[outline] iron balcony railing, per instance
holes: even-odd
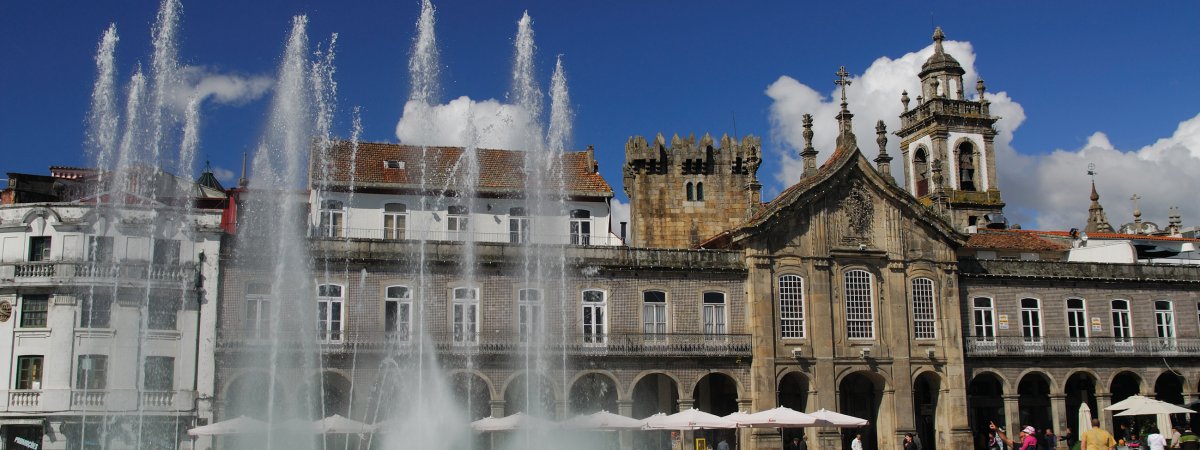
[[[592,234],[588,233],[552,234],[530,230],[520,231],[498,231],[494,232],[436,229],[395,229],[373,228],[355,228],[319,226],[311,228],[311,237],[326,239],[360,239],[394,241],[431,241],[511,243],[520,244],[524,243],[581,246],[621,246],[625,243],[618,237],[608,233]]]
[[[1139,337],[1125,338],[1103,337],[1074,338],[1068,337],[1045,337],[1033,338],[1021,336],[967,336],[965,350],[966,356],[1012,356],[1035,355],[1064,356],[1092,356],[1101,355],[1124,356],[1161,356],[1200,355],[1200,338],[1179,338]]]
[[[572,355],[617,356],[734,356],[749,357],[751,353],[751,334],[710,334],[688,333],[648,334],[640,333],[570,334],[565,338],[552,332],[541,332],[542,342],[533,341],[517,334],[473,333],[438,333],[424,337],[397,333],[373,332],[345,332],[334,334],[324,331],[320,339],[316,333],[308,338],[269,335],[255,332],[222,334],[218,341],[218,349],[225,351],[255,351],[268,348],[274,343],[281,348],[298,349],[309,347],[324,353],[375,352],[414,352],[423,347],[432,348],[439,353],[460,354],[520,354],[528,352],[557,353],[565,352]]]

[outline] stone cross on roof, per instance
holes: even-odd
[[[846,70],[844,66],[840,66],[839,71],[835,74],[839,77],[833,82],[837,85],[841,87],[841,105],[843,110],[845,110],[847,105],[846,87],[853,83],[848,78],[849,74]]]

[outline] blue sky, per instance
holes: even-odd
[[[1197,200],[1179,193],[1194,190],[1200,154],[1200,137],[1185,130],[1200,113],[1199,3],[1075,2],[744,2],[686,1],[528,2],[435,2],[443,69],[441,98],[504,99],[510,84],[513,34],[523,10],[534,18],[540,84],[548,84],[555,55],[564,55],[576,119],[574,148],[596,145],[602,172],[620,196],[624,143],[630,135],[732,133],[735,115],[738,135],[763,135],[765,160],[759,174],[769,198],[789,181],[783,158],[796,153],[774,108],[783,100],[766,92],[784,76],[829,97],[838,65],[859,77],[882,56],[894,60],[929,47],[932,24],[942,25],[949,39],[969,43],[974,70],[987,81],[990,93],[1004,93],[1025,119],[1009,123],[1016,167],[1029,179],[1000,180],[1015,220],[1047,227],[1072,226],[1086,215],[1086,161],[1096,160],[1102,174],[1098,181],[1112,222],[1127,222],[1129,195],[1141,192],[1147,218],[1165,223],[1166,206],[1180,206],[1187,224],[1200,216]],[[124,82],[138,62],[149,64],[150,30],[158,2],[99,0],[88,2],[6,2],[0,5],[1,48],[6,62],[0,70],[0,141],[5,148],[1,171],[44,174],[48,165],[89,165],[82,150],[84,126],[95,69],[93,58],[99,36],[111,21],[117,25],[119,78]],[[396,142],[395,128],[408,94],[407,59],[419,6],[416,0],[377,2],[325,1],[183,1],[181,61],[215,74],[273,77],[293,14],[308,14],[313,43],[338,31],[339,135],[348,136],[349,110],[362,106],[365,140]],[[241,153],[255,147],[263,126],[268,95],[231,104],[206,103],[202,110],[201,158],[220,168],[237,170]],[[872,96],[850,99],[859,126],[874,122]],[[1138,163],[1151,164],[1144,177],[1131,173]],[[873,143],[862,148],[869,156],[876,152]]]

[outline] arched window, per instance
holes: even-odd
[[[456,344],[473,344],[478,342],[479,316],[479,308],[478,289],[470,287],[459,287],[452,290],[452,329],[453,339]]]
[[[918,147],[914,154],[913,161],[915,196],[920,197],[927,195],[929,192],[929,163],[927,153],[925,147]]]
[[[344,229],[344,205],[342,201],[336,200],[325,200],[321,202],[321,207],[319,213],[319,232],[322,237],[342,237]]]
[[[696,182],[696,201],[705,201],[704,187],[703,182]]]
[[[801,339],[805,337],[805,318],[803,284],[803,279],[795,275],[784,275],[779,277],[778,282],[779,303],[781,323],[781,338],[786,339]]]
[[[606,343],[607,319],[607,296],[605,291],[596,289],[587,289],[582,292],[582,328],[584,343],[588,345],[601,345]]]
[[[654,340],[665,340],[668,328],[667,315],[667,297],[665,292],[652,290],[643,292],[643,308],[642,312],[643,332],[647,341]]]
[[[958,154],[959,188],[964,191],[976,191],[975,172],[976,174],[975,166],[974,147],[971,142],[965,141],[959,145],[957,150]]]
[[[726,304],[726,297],[724,293],[720,292],[704,292],[702,300],[703,304],[702,317],[703,315],[703,332],[707,335],[723,335],[727,333]]]
[[[343,327],[344,323],[343,314],[344,295],[343,286],[335,284],[322,284],[317,287],[318,327],[318,339],[322,341],[341,341],[343,336]]]
[[[934,282],[929,278],[914,278],[911,283],[911,287],[913,303],[914,337],[920,340],[936,339],[936,301],[934,293]]]
[[[693,183],[689,181],[685,184],[686,196],[686,201],[695,201],[694,192],[694,187]]]
[[[1022,298],[1020,301],[1022,334],[1026,344],[1041,344],[1043,336],[1041,320],[1040,303],[1039,299],[1029,298]]]
[[[411,338],[412,312],[412,292],[408,286],[396,285],[386,287],[385,294],[385,303],[384,322],[385,332],[389,338],[398,341],[407,341]]]
[[[1132,332],[1130,316],[1129,300],[1115,299],[1111,301],[1111,310],[1113,335],[1115,343],[1119,345],[1132,346]]]
[[[1088,338],[1087,331],[1087,325],[1085,301],[1079,298],[1067,298],[1066,303],[1067,327],[1069,340],[1072,344],[1081,343],[1086,343]]]
[[[848,339],[874,339],[874,330],[872,275],[865,270],[858,269],[845,272],[844,279],[846,314]]]
[[[405,204],[401,203],[388,203],[384,205],[384,220],[383,224],[384,230],[384,239],[395,240],[400,240],[405,239],[406,231],[407,208]]]
[[[543,329],[543,318],[542,291],[539,289],[519,289],[518,294],[518,332],[521,342],[528,342],[536,335],[541,333]]]

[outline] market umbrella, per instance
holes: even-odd
[[[1111,405],[1103,409],[1110,411],[1125,410],[1138,405],[1150,401],[1154,401],[1151,398],[1139,395],[1132,395],[1125,399]]]
[[[677,430],[718,429],[727,429],[736,428],[737,424],[730,420],[692,408],[675,414],[659,417],[653,416],[645,420],[644,429]]]
[[[1148,399],[1149,401],[1129,408],[1122,412],[1115,415],[1118,416],[1155,415],[1162,414],[1191,413],[1196,413],[1193,410],[1158,400]]]
[[[1090,429],[1092,417],[1091,410],[1089,406],[1086,402],[1082,402],[1078,412],[1078,419],[1077,430],[1085,430]]]
[[[510,431],[518,429],[526,429],[546,427],[554,424],[547,420],[539,418],[520,412],[501,418],[490,417],[478,420],[471,423],[471,427],[474,431],[481,432],[504,431]]]
[[[336,414],[335,415],[313,422],[313,427],[316,433],[321,434],[363,434],[375,432],[376,426],[352,420]]]
[[[745,426],[743,423],[750,415],[749,413],[742,411],[738,411],[722,417],[732,421],[740,427]]]
[[[860,427],[869,425],[868,420],[831,411],[825,409],[821,409],[809,414],[820,421],[816,426],[843,427]]]
[[[606,411],[600,411],[595,413],[575,417],[560,423],[561,426],[568,428],[606,430],[634,430],[641,429],[643,425],[643,421],[616,414],[610,413]]]
[[[748,415],[746,419],[742,421],[738,421],[738,425],[755,428],[766,428],[770,427],[783,428],[795,428],[817,426],[823,425],[817,417],[785,407],[776,408]]]
[[[240,434],[246,434],[258,432],[265,432],[267,428],[267,424],[259,420],[247,417],[243,415],[233,419],[213,423],[188,430],[188,435],[193,436],[206,436]]]

